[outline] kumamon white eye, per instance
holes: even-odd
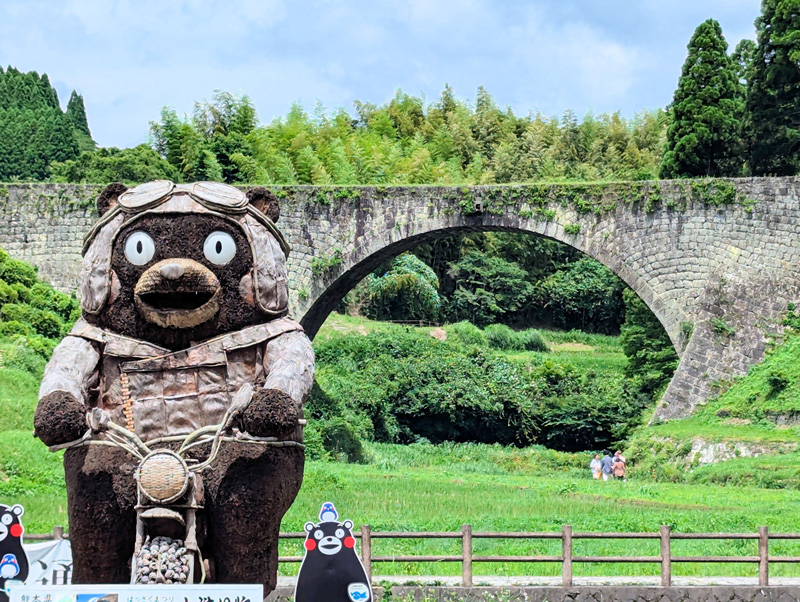
[[[236,253],[236,244],[232,236],[225,232],[217,231],[212,233],[206,238],[203,249],[205,257],[211,262],[217,265],[223,265],[229,263],[234,257]]]
[[[335,533],[335,536],[340,539],[342,539],[345,537],[345,533],[343,529],[337,529]]]
[[[323,538],[324,534],[322,530],[316,530],[314,533],[314,538],[318,540],[320,540]]]
[[[145,232],[138,231],[131,234],[127,239],[125,243],[125,255],[129,262],[138,266],[148,263],[153,257],[155,253],[155,244],[152,238]]]
[[[13,520],[13,516],[10,514],[4,514],[1,519],[2,523],[6,525],[11,524]]]

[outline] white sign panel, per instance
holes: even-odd
[[[29,573],[26,583],[30,585],[71,585],[72,561],[71,549],[69,540],[61,539],[53,541],[31,544],[24,544],[23,547],[29,562]]]
[[[106,585],[40,586],[8,583],[7,588],[11,602],[263,602],[263,585],[174,585],[154,586]]]

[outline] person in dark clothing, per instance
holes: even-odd
[[[604,451],[604,456],[601,460],[601,467],[602,477],[604,481],[609,481],[612,477],[614,460],[609,450]]]

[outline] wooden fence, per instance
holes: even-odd
[[[361,556],[368,575],[372,576],[372,565],[377,562],[415,563],[420,562],[459,562],[462,567],[462,587],[473,586],[473,562],[534,563],[561,563],[562,586],[571,588],[573,581],[573,563],[660,563],[661,586],[668,587],[672,584],[672,563],[749,563],[758,565],[758,582],[760,586],[769,586],[769,563],[800,563],[800,556],[769,556],[769,544],[770,540],[800,540],[800,533],[770,533],[767,527],[759,527],[757,533],[672,533],[670,527],[662,526],[659,532],[629,532],[607,533],[573,532],[571,525],[563,525],[561,532],[473,532],[471,525],[463,525],[460,532],[372,532],[369,525],[362,525],[359,533],[353,535],[361,540]],[[373,539],[460,539],[462,552],[458,555],[375,556],[371,553]],[[472,554],[474,539],[560,540],[562,553],[558,555],[510,556],[484,556]],[[574,556],[573,551],[573,540],[660,540],[660,552],[658,556]],[[758,540],[758,554],[754,556],[672,556],[671,547],[674,540]],[[25,535],[27,541],[38,541],[68,538],[62,527],[54,527],[53,533]],[[305,532],[280,533],[281,540],[305,539]],[[300,563],[303,556],[286,556],[278,558],[281,563]]]

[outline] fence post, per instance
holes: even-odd
[[[57,541],[63,539],[64,537],[64,528],[61,526],[55,526],[54,525],[52,534],[53,540]]]
[[[661,587],[671,587],[671,543],[670,539],[671,533],[671,528],[665,525],[660,527],[660,544],[661,566]]]
[[[462,527],[462,587],[472,587],[473,583],[472,556],[472,526],[468,524],[464,524]]]
[[[572,531],[571,525],[562,525],[562,587],[572,587]]]
[[[361,527],[361,552],[362,562],[368,579],[372,582],[371,559],[371,529],[370,525],[362,524]]]
[[[759,586],[769,586],[769,531],[767,526],[758,527],[758,535],[759,577]]]

